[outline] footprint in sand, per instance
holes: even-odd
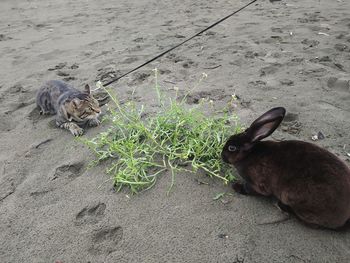
[[[310,62],[321,64],[325,66],[327,66],[344,72],[344,66],[341,64],[334,61],[328,56],[321,56],[323,57],[318,57],[310,59]]]
[[[307,46],[303,48],[305,49],[308,48],[316,47],[318,46],[320,42],[316,40],[310,39],[312,40],[308,39],[304,39],[300,42],[303,44]]]
[[[26,91],[22,85],[21,84],[17,84],[13,86],[8,89],[8,91],[10,94],[25,93]]]
[[[172,73],[172,71],[167,69],[159,69],[159,74],[162,75],[166,75]]]
[[[199,64],[190,59],[184,57],[178,56],[172,53],[168,55],[165,57],[171,61],[171,62],[176,63],[181,63],[182,67],[186,69],[191,67],[196,66]]]
[[[5,41],[13,39],[12,37],[9,37],[3,34],[0,34],[0,41]]]
[[[245,51],[244,57],[248,59],[253,59],[259,56],[258,52],[252,51],[247,51],[246,53]]]
[[[140,84],[147,80],[151,75],[152,74],[148,72],[150,71],[144,72],[136,72],[132,74],[132,80],[127,84],[131,85],[131,86]]]
[[[5,113],[10,114],[16,111],[33,104],[35,103],[34,100],[35,99],[27,100],[22,100],[21,97],[18,101],[18,102],[11,104],[11,109],[7,111],[5,111]]]
[[[76,79],[77,78],[73,76],[72,77],[70,73],[66,71],[58,70],[56,73],[57,76],[62,77],[63,80],[67,82],[71,81]]]
[[[31,205],[36,208],[45,206],[52,205],[56,204],[61,201],[62,198],[61,197],[59,193],[53,188],[47,188],[45,187],[44,189],[40,189],[34,190],[29,193],[29,196],[32,198]]]
[[[35,93],[31,92],[26,89],[20,84],[17,84],[7,89],[2,95],[0,99],[0,102],[4,102],[2,103],[8,105],[8,110],[4,113],[9,114],[10,114],[18,110],[28,106],[35,103]]]
[[[281,126],[282,131],[286,132],[290,134],[295,135],[299,134],[302,128],[302,124],[298,120],[299,117],[297,113],[289,112],[288,112],[285,117]]]
[[[283,29],[278,27],[271,27],[271,31],[275,33],[284,33]]]
[[[280,83],[285,86],[293,86],[294,84],[295,83],[291,80],[287,79],[283,79],[279,81],[281,82]]]
[[[13,114],[14,112],[30,105],[34,103],[33,94],[24,90],[21,85],[16,85],[11,87],[4,92],[0,97],[0,102],[3,106],[7,106],[7,109],[0,113],[0,131],[10,131],[16,128],[16,126],[20,123],[18,120],[19,114]]]
[[[5,101],[11,100],[10,99],[11,97],[18,96],[18,94],[22,94],[27,93],[27,92],[21,84],[17,84],[11,87],[10,87],[2,93],[0,98],[0,102]]]
[[[84,164],[83,162],[77,162],[75,163],[62,165],[56,168],[54,173],[51,178],[51,181],[59,180],[60,181],[68,183],[73,180],[80,176],[82,173],[83,168]]]
[[[177,55],[173,53],[171,53],[165,57],[174,63],[179,63],[181,62],[183,67],[186,68],[188,68],[192,66],[196,66],[198,64],[193,61],[193,60],[183,57]]]
[[[74,80],[77,79],[73,76],[71,76],[71,73],[66,70],[73,70],[79,68],[79,65],[76,63],[75,63],[69,67],[65,70],[64,70],[67,66],[67,62],[62,62],[48,69],[48,71],[56,71],[56,75],[60,77],[63,77],[63,80],[68,81]]]
[[[270,65],[262,68],[260,70],[260,76],[263,76],[273,74],[277,72],[282,66],[282,64],[278,63],[274,63]]]
[[[45,195],[49,193],[51,190],[39,190],[41,191],[36,191],[30,192],[30,196],[34,198],[35,199],[36,199]]]
[[[118,243],[122,240],[123,236],[123,230],[121,226],[117,226],[115,227],[108,227],[97,230],[92,234],[91,242],[92,244],[90,249],[89,252],[93,254],[109,254],[117,250],[118,248]]]
[[[272,35],[272,36],[266,38],[261,41],[262,43],[271,44],[281,43],[285,41],[283,37],[281,36],[276,35]]]
[[[146,39],[142,37],[138,37],[132,40],[135,42],[138,43],[143,43],[145,40]]]
[[[83,171],[84,163],[82,162],[77,162],[72,164],[65,164],[60,166],[56,168],[52,176],[49,177],[50,182],[45,184],[45,186],[30,192],[30,195],[36,203],[37,207],[38,206],[57,203],[59,200],[59,195],[57,195],[57,190],[59,190],[62,186],[66,185],[81,175]],[[105,205],[103,204],[100,206],[98,205],[86,208],[79,212],[77,216],[77,224],[83,224],[87,219],[87,222],[93,222],[94,220],[93,215],[94,213],[98,216],[104,213]],[[34,150],[37,150],[41,147],[52,140],[50,139],[46,139],[33,147],[33,150],[30,155],[35,154]],[[85,218],[87,215],[88,219]]]
[[[0,186],[0,202],[12,194],[13,194],[16,189],[16,187],[14,181],[11,177],[8,176],[4,178],[0,181],[1,188]]]
[[[67,82],[74,80],[76,80],[76,77],[73,76],[69,76],[62,79]]]
[[[53,67],[52,67],[47,70],[51,71],[58,70],[62,69],[67,66],[67,62],[62,62],[58,64]]]
[[[186,102],[191,105],[192,104],[199,104],[201,99],[207,99],[215,101],[221,100],[225,98],[230,98],[230,96],[226,94],[224,89],[213,89],[215,90],[207,91],[203,91],[195,92],[191,94],[188,95],[186,99]],[[180,100],[184,98],[184,95],[183,95],[179,97]]]
[[[186,36],[178,34],[175,34],[174,37],[177,38],[182,39],[186,38]]]
[[[257,80],[255,81],[251,81],[248,83],[248,87],[252,88],[263,89],[267,88],[267,82],[262,80]]]
[[[98,204],[93,204],[85,207],[76,215],[75,224],[78,225],[91,224],[95,224],[101,220],[103,218],[106,207],[106,204],[102,203],[96,203]]]
[[[59,70],[55,73],[59,76],[62,77],[66,77],[70,75],[68,72],[60,70]]]
[[[166,55],[166,58],[170,60],[175,63],[177,63],[183,61],[184,59],[179,56],[177,56],[177,55],[173,53],[168,53],[170,54]]]
[[[182,66],[185,68],[189,68],[195,64],[192,60],[189,60],[184,62],[183,61]]]
[[[334,49],[341,52],[350,52],[350,50],[349,46],[345,45],[347,44],[341,43],[337,43],[339,44],[335,44]]]
[[[305,61],[305,59],[301,57],[295,57],[291,59],[284,65],[289,66],[295,66],[299,65]]]
[[[11,195],[15,192],[17,187],[24,181],[28,174],[28,173],[27,169],[23,167],[23,162],[18,162],[16,158],[16,161],[11,162],[7,161],[4,162],[4,165],[1,170],[3,174],[2,175],[0,179],[0,202]]]
[[[117,70],[115,65],[113,64],[112,64],[105,67],[98,69],[98,73],[96,78],[95,81],[96,82],[100,80],[100,81],[105,82],[103,81],[108,81],[116,77],[121,75],[123,72],[119,70]]]
[[[287,112],[287,113],[284,118],[283,122],[285,123],[286,122],[290,122],[297,121],[298,119],[298,114],[296,113],[291,112]]]
[[[318,57],[310,59],[310,62],[317,63],[323,63],[332,62],[331,58],[328,56],[323,56],[319,58],[320,57]]]
[[[16,121],[13,121],[10,115],[5,113],[0,115],[0,131],[10,131],[14,129],[17,125]]]
[[[160,26],[171,26],[172,25],[174,21],[173,20],[169,20],[167,21],[163,24]]]
[[[139,60],[137,57],[129,57],[125,59],[120,63],[123,64],[130,64],[135,62]]]
[[[350,79],[346,78],[344,78],[330,77],[327,82],[327,85],[330,89],[340,91],[346,92],[350,92]]]
[[[40,120],[42,120],[46,118],[48,116],[42,115],[40,115],[40,112],[38,108],[36,107],[34,107],[29,113],[27,116],[28,119],[32,121],[33,125],[34,125]]]
[[[310,77],[321,77],[325,76],[326,72],[327,74],[327,69],[323,68],[311,68],[309,69],[304,69],[300,71],[300,74]]]
[[[315,12],[313,13],[304,13],[304,17],[303,18],[299,18],[296,20],[300,23],[305,23],[309,24],[322,21],[326,21],[328,20],[324,17],[320,16],[320,12]]]

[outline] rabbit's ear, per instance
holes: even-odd
[[[256,142],[261,140],[272,134],[277,127],[279,126],[283,119],[286,111],[285,108],[281,107],[277,107],[270,110],[265,113],[253,122],[249,128],[250,132],[251,140],[251,142]]]

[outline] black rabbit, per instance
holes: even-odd
[[[237,182],[233,184],[234,190],[242,194],[258,194],[266,196],[274,196],[279,200],[278,204],[282,210],[292,212],[303,221],[309,224],[335,229],[343,226],[350,218],[350,169],[343,161],[330,152],[311,143],[293,140],[277,142],[271,141],[260,141],[264,138],[272,134],[282,121],[286,111],[282,106],[270,110],[254,121],[249,128],[242,133],[231,136],[223,148],[222,157],[224,161],[234,165],[241,177],[246,181],[242,184]]]

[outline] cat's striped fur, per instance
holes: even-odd
[[[37,106],[40,108],[40,114],[49,114],[56,115],[56,126],[69,130],[75,137],[83,134],[83,129],[80,127],[86,125],[90,126],[97,126],[100,122],[98,118],[101,111],[99,103],[91,94],[89,85],[85,85],[85,91],[80,91],[67,83],[59,80],[52,80],[45,83],[40,89],[37,94],[36,99]]]

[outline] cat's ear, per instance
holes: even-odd
[[[89,94],[90,95],[91,94],[91,90],[89,85],[87,83],[84,88],[85,89],[85,93]]]
[[[74,108],[75,109],[79,108],[80,104],[81,104],[81,100],[77,98],[74,98],[71,102]]]

